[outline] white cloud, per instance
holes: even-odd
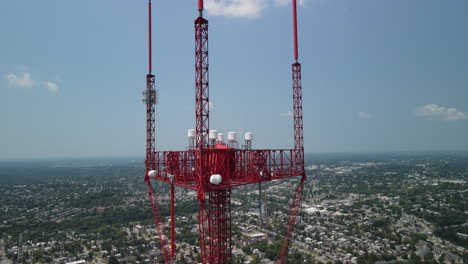
[[[56,83],[52,82],[44,82],[45,87],[47,88],[49,92],[54,92],[54,93],[58,92],[60,88]]]
[[[208,106],[209,104],[209,109],[210,111],[214,109],[214,105],[211,100],[210,102],[209,100]]]
[[[277,5],[281,6],[285,6],[289,4],[290,2],[291,4],[291,0],[274,0],[274,3]],[[298,4],[300,5],[304,5],[305,4],[305,0],[298,0]]]
[[[280,113],[280,116],[285,117],[292,117],[293,115],[292,111],[288,111],[285,113]]]
[[[370,113],[366,112],[357,112],[357,116],[362,119],[370,119],[372,116]]]
[[[8,81],[12,87],[13,86],[23,88],[32,87],[35,83],[36,82],[32,79],[30,74],[28,73],[23,73],[20,75],[18,75],[11,73],[4,75],[4,79]]]
[[[206,9],[209,14],[217,16],[238,17],[255,17],[259,16],[261,12],[266,6],[266,0],[206,0],[204,5]]]
[[[418,117],[419,116],[434,118],[449,121],[454,121],[459,120],[468,119],[468,114],[464,112],[459,111],[458,112],[456,108],[452,107],[448,107],[440,106],[436,104],[430,104],[416,108],[415,113]]]
[[[206,0],[204,6],[207,11],[210,15],[232,17],[256,17],[260,16],[263,10],[264,10],[273,3],[274,6],[284,7],[290,4],[292,0]],[[298,0],[298,5],[304,5],[307,0]]]
[[[49,81],[39,81],[33,80],[30,73],[24,72],[20,74],[9,73],[4,75],[4,79],[8,81],[10,85],[14,87],[25,88],[32,87],[36,85],[40,85],[45,87],[50,92],[55,92],[53,93],[59,92],[60,88],[57,83],[60,79],[60,77],[58,74],[55,78],[55,82]]]

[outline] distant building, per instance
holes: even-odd
[[[98,213],[104,213],[106,209],[105,207],[98,207],[94,209],[96,210],[95,211]]]
[[[141,235],[146,232],[146,228],[140,225],[136,225],[135,227],[134,225],[133,232],[137,235]]]
[[[77,260],[79,261],[75,261],[64,263],[67,264],[84,264],[87,262],[84,260]]]
[[[441,255],[444,255],[444,262],[447,263],[455,263],[459,264],[463,263],[463,258],[459,256],[452,253],[452,252],[439,248],[441,247],[434,246],[433,248],[434,252],[435,252]]]
[[[420,259],[421,261],[425,261],[427,256],[431,251],[429,247],[424,246],[421,250],[417,251],[416,254]]]
[[[249,245],[258,241],[266,240],[267,239],[267,235],[263,233],[255,233],[251,234],[248,234],[247,236],[248,238],[241,243],[244,245]]]

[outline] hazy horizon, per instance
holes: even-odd
[[[306,160],[312,156],[341,157],[349,155],[355,155],[359,158],[368,155],[375,157],[390,156],[412,156],[414,155],[418,157],[444,155],[468,155],[468,150],[422,150],[418,151],[360,151],[338,152],[311,152],[305,151]],[[11,158],[0,158],[0,162],[23,162],[30,161],[34,162],[49,161],[103,161],[126,160],[124,161],[134,160],[144,162],[145,156],[143,155],[125,155],[103,156],[74,156],[62,157],[33,157]]]

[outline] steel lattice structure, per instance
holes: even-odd
[[[199,203],[199,228],[202,263],[220,264],[232,263],[231,248],[231,192],[233,187],[299,176],[302,177],[293,198],[285,232],[276,263],[284,263],[286,258],[296,219],[300,206],[304,180],[306,179],[304,166],[303,127],[302,104],[301,65],[298,60],[296,0],[293,1],[294,57],[295,61],[292,65],[294,137],[294,149],[252,149],[250,145],[242,149],[222,144],[209,143],[209,74],[208,51],[208,22],[203,16],[203,0],[198,0],[199,17],[194,21],[195,37],[195,144],[185,151],[155,151],[155,107],[157,100],[155,85],[155,77],[152,73],[151,46],[151,0],[148,4],[149,15],[149,72],[146,78],[146,88],[143,100],[147,107],[146,114],[147,118],[146,137],[145,181],[148,186],[148,194],[165,263],[173,263],[175,254],[174,184],[197,191],[197,199]],[[170,246],[165,232],[156,193],[151,184],[151,179],[158,180],[170,184],[170,197],[171,227]],[[219,183],[214,183],[209,179],[216,174],[223,178]]]

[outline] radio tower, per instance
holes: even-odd
[[[148,186],[148,193],[163,256],[165,263],[173,263],[175,255],[174,184],[196,191],[199,205],[199,238],[202,263],[219,264],[228,264],[233,262],[231,254],[231,191],[233,187],[250,184],[258,184],[261,192],[261,182],[300,176],[302,177],[293,198],[282,242],[275,263],[284,263],[286,258],[297,215],[299,211],[304,182],[306,178],[304,167],[303,127],[302,106],[301,65],[298,61],[297,24],[296,0],[293,1],[294,59],[292,66],[294,125],[294,149],[251,149],[252,133],[246,133],[244,147],[239,149],[235,132],[228,132],[228,144],[224,144],[224,135],[209,128],[209,74],[208,51],[208,22],[203,16],[203,0],[198,0],[199,16],[194,20],[195,38],[195,113],[196,129],[188,130],[189,148],[185,151],[155,151],[155,105],[157,101],[155,86],[155,77],[152,73],[151,46],[151,0],[148,3],[149,31],[149,72],[146,77],[146,88],[143,101],[146,105],[146,166],[145,181]],[[164,224],[161,216],[156,193],[151,184],[151,179],[162,181],[170,184],[170,210],[171,216],[170,235],[170,246],[164,231]]]

